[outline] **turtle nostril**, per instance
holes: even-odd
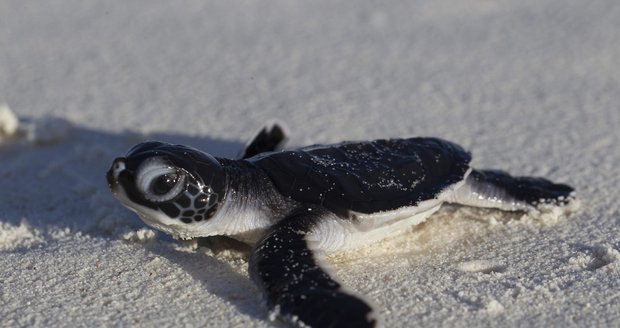
[[[117,158],[113,161],[112,170],[115,176],[118,176],[119,172],[125,169],[125,158]]]
[[[126,169],[125,164],[125,158],[116,158],[113,162],[111,167],[106,173],[106,179],[110,188],[110,189],[114,190],[115,187],[118,182],[118,178],[121,172],[125,170]]]

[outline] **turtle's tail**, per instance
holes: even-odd
[[[535,210],[543,206],[565,206],[575,198],[574,190],[570,185],[555,183],[541,177],[514,177],[505,172],[497,170],[472,170],[463,185],[455,191],[452,200],[457,203],[470,206],[494,208],[512,211],[519,210],[528,211]]]

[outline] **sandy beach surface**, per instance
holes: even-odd
[[[424,223],[376,245],[328,258],[341,282],[373,302],[385,327],[605,327],[620,326],[620,3],[615,0],[578,1],[574,0],[346,1],[93,1],[59,0],[39,1],[4,0],[0,2],[0,103],[7,104],[0,109],[0,327],[91,327],[100,326],[273,327],[247,274],[247,258],[236,252],[220,251],[177,241],[149,228],[112,198],[103,177],[111,162],[140,140],[154,139],[194,146],[218,156],[234,156],[265,121],[278,118],[291,128],[290,146],[390,137],[433,136],[455,141],[472,151],[474,167],[503,169],[518,175],[537,175],[575,186],[582,206],[573,214],[536,217],[448,206]]]

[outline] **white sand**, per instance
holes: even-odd
[[[248,279],[245,260],[226,253],[213,256],[146,230],[137,218],[110,197],[103,176],[113,158],[121,155],[134,143],[147,137],[189,144],[223,156],[234,155],[261,123],[276,117],[286,121],[293,132],[291,145],[396,136],[438,136],[458,142],[473,151],[475,167],[501,168],[517,174],[540,175],[575,186],[583,203],[580,211],[567,219],[539,221],[491,211],[447,208],[426,223],[381,246],[331,258],[341,281],[375,302],[387,327],[572,326],[620,326],[620,86],[620,3],[616,0],[583,1],[571,0],[355,1],[219,1],[134,1],[126,2],[59,0],[38,2],[6,0],[0,2],[0,103],[7,103],[20,119],[19,129],[0,143],[0,327],[11,326],[270,326],[255,289]]]

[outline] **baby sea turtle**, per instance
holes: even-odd
[[[124,205],[139,215],[145,223],[181,239],[221,235],[228,236],[253,246],[249,262],[250,276],[261,290],[272,317],[300,327],[372,327],[378,323],[371,305],[346,290],[322,268],[316,252],[346,249],[377,241],[423,221],[444,203],[449,203],[514,211],[536,212],[539,205],[564,206],[572,199],[573,188],[541,178],[513,177],[502,171],[469,168],[470,154],[454,143],[435,138],[393,139],[311,146],[294,150],[277,151],[286,139],[286,133],[280,125],[268,125],[251,141],[239,159],[218,158],[190,147],[150,141],[132,147],[126,157],[115,159],[107,175],[109,186],[115,197]]]

